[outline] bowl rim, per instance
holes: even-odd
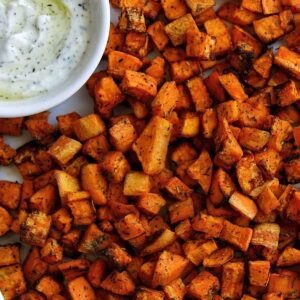
[[[110,24],[110,7],[109,0],[97,0],[99,3],[99,7],[101,10],[101,21],[99,22],[101,27],[99,34],[99,38],[97,39],[95,48],[88,57],[88,62],[77,77],[63,89],[56,94],[55,89],[38,96],[19,100],[19,99],[4,101],[0,101],[0,118],[8,118],[29,116],[44,111],[48,110],[64,102],[77,92],[86,82],[96,69],[100,62],[104,53],[109,34]]]

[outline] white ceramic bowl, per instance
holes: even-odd
[[[92,8],[91,40],[87,50],[80,63],[72,72],[67,80],[62,82],[44,94],[30,98],[21,99],[21,100],[16,99],[5,101],[0,99],[0,117],[14,117],[27,116],[47,110],[61,103],[66,100],[80,89],[94,71],[99,63],[103,55],[108,37],[110,24],[110,13],[109,0],[91,0]]]

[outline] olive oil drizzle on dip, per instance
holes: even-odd
[[[90,10],[90,2],[81,0],[0,0],[0,100],[6,100],[32,97],[45,92],[65,80],[78,64],[85,52],[89,42]]]

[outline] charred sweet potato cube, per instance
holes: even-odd
[[[129,214],[119,221],[120,222],[115,223],[115,227],[118,232],[120,236],[123,240],[128,240],[137,237],[141,235],[145,232],[145,230],[143,226],[137,216],[133,214]]]
[[[64,115],[60,115],[56,117],[58,123],[58,127],[61,134],[70,137],[74,137],[74,129],[72,123],[79,119],[80,119],[80,115],[76,112],[72,112]]]
[[[67,209],[62,207],[53,214],[52,215],[52,224],[60,231],[64,233],[65,233],[69,232],[72,226],[72,218],[70,214]]]
[[[124,33],[119,30],[119,29],[115,27],[113,23],[110,23],[110,28],[109,35],[105,50],[104,55],[106,55],[106,56],[112,51],[121,51],[124,43]]]
[[[187,14],[188,12],[189,11],[185,1],[181,0],[162,0],[161,2],[164,13],[167,19],[172,20],[178,19],[179,18]]]
[[[208,256],[204,258],[203,262],[203,266],[209,268],[214,268],[223,266],[225,264],[231,260],[234,256],[234,252],[233,248],[229,247],[225,247],[215,251]]]
[[[221,295],[223,298],[240,299],[243,293],[244,278],[245,272],[244,266],[244,262],[228,262],[223,266],[222,277]]]
[[[200,72],[200,68],[199,63],[195,60],[180,60],[182,61],[171,62],[170,67],[171,79],[177,83],[182,83],[194,76],[198,74]]]
[[[289,73],[297,79],[300,80],[300,54],[290,50],[287,48],[283,46],[281,46],[276,54],[275,53],[274,59],[274,63]]]
[[[224,74],[219,76],[219,80],[222,85],[224,88],[232,98],[239,102],[241,102],[245,101],[248,97],[249,96],[245,93],[244,89],[239,80],[233,73],[227,73],[229,74]]]
[[[37,211],[36,211],[29,214],[26,219],[21,225],[20,236],[21,241],[25,243],[30,245],[43,246],[45,243],[49,233],[51,225],[51,216],[47,216],[45,213]]]
[[[213,18],[215,19],[210,19],[205,22],[204,25],[206,32],[211,36],[216,38],[216,42],[215,47],[213,51],[214,56],[222,56],[226,54],[231,50],[232,46],[231,38],[226,25],[225,24],[220,18]]]
[[[57,203],[58,196],[57,189],[53,185],[49,184],[34,193],[30,198],[28,202],[30,210],[38,210],[47,214],[52,213]]]
[[[191,189],[178,178],[176,177],[171,177],[167,182],[165,186],[165,188],[171,196],[180,201],[184,201],[188,200],[191,196],[192,192],[192,189]]]
[[[78,246],[78,252],[84,253],[87,254],[94,254],[107,248],[111,244],[112,240],[110,236],[106,233],[103,232],[96,224],[92,223],[88,227],[84,233],[84,234]]]
[[[146,26],[145,19],[142,8],[134,7],[125,7],[124,9],[123,7],[119,18],[118,28],[122,31],[146,32]]]
[[[166,205],[166,200],[163,198],[158,194],[151,193],[147,193],[139,197],[137,205],[138,209],[139,209],[143,212],[148,215],[157,215],[162,207]]]
[[[245,252],[248,248],[252,237],[253,230],[250,228],[246,227],[242,227],[235,225],[230,222],[226,220],[225,220],[223,224],[223,229],[220,235],[220,238],[230,243]]]
[[[192,163],[189,167],[187,171],[188,174],[192,179],[197,180],[203,191],[207,194],[209,191],[211,183],[212,176],[212,172],[213,164],[209,154],[207,150],[203,150],[200,154],[197,160]]]
[[[156,96],[157,92],[157,84],[156,80],[152,77],[146,74],[139,72],[128,70],[126,70],[121,84],[121,88],[125,94],[127,94],[133,97],[142,101],[147,101],[152,99]]]
[[[238,192],[234,192],[231,196],[229,200],[229,203],[232,208],[237,211],[243,216],[251,220],[256,216],[257,212],[257,207],[254,201],[248,197]]]
[[[67,262],[60,263],[58,266],[59,271],[63,274],[64,278],[68,281],[73,280],[74,278],[82,276],[86,274],[89,268],[90,264],[89,260],[88,260],[84,258],[78,258],[80,259],[71,260]]]
[[[211,295],[220,290],[220,283],[218,278],[210,273],[210,272],[203,270],[190,282],[190,283],[187,287],[187,293],[188,295],[201,300],[208,299],[212,296]]]
[[[188,260],[183,257],[179,255],[174,254],[167,251],[163,251],[160,255],[155,268],[152,280],[152,285],[153,287],[162,286],[166,285],[172,282],[173,280],[178,278],[182,276],[185,270],[188,265]]]
[[[268,261],[250,261],[248,262],[249,276],[249,280],[250,284],[257,286],[261,286],[263,287],[267,285],[269,278],[270,266],[270,262]]]
[[[117,244],[116,243],[112,243],[109,247],[104,250],[103,252],[105,256],[112,265],[119,271],[125,270],[132,260],[131,256],[129,255],[125,249],[121,247]]]
[[[245,194],[250,195],[252,191],[259,187],[263,185],[264,182],[261,170],[260,169],[257,165],[253,156],[251,154],[240,159],[236,166],[236,173],[239,184],[242,190]]]
[[[171,130],[171,125],[169,121],[160,117],[154,116],[150,121],[139,137],[135,142],[132,147],[132,148],[136,153],[142,165],[144,172],[149,175],[153,175],[157,174],[161,172],[165,166],[166,157]]]
[[[0,180],[0,205],[1,205],[6,208],[11,209],[16,209],[18,206],[20,202],[21,198],[21,193],[22,185],[18,183],[6,181],[2,180],[1,182]]]
[[[207,34],[203,32],[201,32],[197,29],[193,27],[189,29],[188,29],[186,33],[186,41],[187,39],[186,52],[187,56],[207,60],[211,58],[216,43],[216,39]]]
[[[194,216],[194,207],[193,202],[191,198],[186,199],[188,200],[183,201],[179,201],[172,204],[168,207],[170,222],[172,224],[179,222],[192,217]]]
[[[81,299],[88,300],[86,299],[93,300],[97,300],[95,292],[88,281],[83,277],[78,277],[68,282],[67,287],[72,300]]]
[[[128,273],[127,271],[120,272],[114,271],[108,275],[104,280],[101,285],[102,288],[107,291],[113,292],[114,294],[121,295],[133,295],[135,291],[136,285],[135,287],[135,283]],[[86,298],[89,299],[91,298]]]
[[[269,132],[261,130],[254,128],[247,127],[243,127],[240,132],[238,142],[239,140],[239,144],[248,149],[252,151],[258,151],[262,150],[264,146],[268,143],[270,136]]]
[[[20,263],[20,244],[10,244],[8,245],[4,245],[0,246],[0,267],[12,265]]]
[[[200,77],[195,77],[189,80],[188,80],[186,84],[190,92],[193,102],[194,102],[196,111],[204,112],[206,109],[212,106],[212,101],[209,94],[203,81]]]
[[[282,7],[281,6],[281,1],[279,0],[261,0],[262,4],[263,15],[264,14],[266,15],[271,14],[275,14],[280,12]]]
[[[125,177],[124,187],[123,192],[125,196],[139,196],[147,193],[150,192],[151,186],[151,184],[150,177],[146,174],[142,172],[132,171],[133,172],[128,172]]]
[[[253,230],[253,235],[251,240],[251,244],[256,245],[260,245],[270,249],[277,249],[278,245],[280,229],[279,225],[275,223],[264,223],[260,224],[256,224]]]
[[[217,13],[219,17],[227,21],[237,25],[246,26],[252,24],[252,23],[256,18],[256,14],[248,10],[241,8],[237,4],[230,2],[225,2],[219,9]]]
[[[156,80],[158,85],[162,84],[164,82],[165,74],[165,60],[161,57],[156,57],[151,61],[150,65],[145,71],[146,74],[152,77]]]
[[[113,77],[117,79],[122,79],[125,74],[125,71],[128,70],[138,71],[143,65],[142,61],[136,57],[132,55],[123,52],[117,51],[110,51],[108,55],[108,67],[107,72]]]
[[[97,81],[94,91],[95,95],[95,106],[100,115],[105,118],[109,118],[111,115],[114,107],[125,99],[125,97],[112,77],[103,77]],[[88,139],[96,135],[89,134]],[[89,125],[89,126],[94,127],[93,130],[97,130],[95,126]],[[98,130],[98,134],[102,133],[102,130]],[[104,127],[103,123],[101,127]],[[86,138],[86,133],[85,136]]]
[[[62,290],[62,285],[51,276],[47,275],[42,277],[36,286],[36,290],[40,292],[44,295],[45,295],[47,299],[53,299],[52,296],[59,295]]]
[[[63,135],[55,141],[51,146],[48,151],[48,152],[51,156],[59,165],[63,166],[67,164],[81,149],[83,145],[79,142],[66,136]]]
[[[195,265],[198,266],[202,263],[204,258],[208,256],[218,249],[218,247],[214,240],[209,240],[206,242],[204,242],[200,240],[189,240],[184,243],[182,247],[186,257],[188,259]]]
[[[14,299],[19,296],[26,292],[26,282],[25,282],[21,266],[20,264],[16,264],[12,265],[3,267],[0,268],[0,276],[2,279],[0,282],[0,289],[4,298],[5,299],[10,300]]]
[[[289,81],[281,86],[280,87],[277,93],[277,104],[282,107],[287,106],[295,102],[300,99],[300,94],[296,86],[296,85],[295,81],[291,80],[289,80]]]
[[[71,211],[74,221],[74,225],[88,225],[94,222],[96,218],[96,213],[95,208],[93,203],[90,199],[90,194],[87,192],[76,192],[72,193],[68,193],[68,200],[67,204],[68,206]]]
[[[191,14],[187,14],[183,16],[166,25],[165,27],[165,31],[174,46],[178,46],[185,43],[186,41],[186,35],[187,31],[193,29],[197,30],[197,26]]]
[[[159,51],[161,51],[168,45],[169,41],[169,39],[166,33],[165,32],[165,25],[162,21],[158,20],[152,24],[147,28],[147,31],[151,38],[153,42]]]
[[[212,237],[218,238],[220,235],[223,228],[224,219],[220,217],[217,217],[206,214],[202,212],[194,218],[192,224],[192,228],[196,231],[200,231],[205,233]]]
[[[253,12],[258,13],[262,13],[262,5],[261,0],[242,0],[242,2],[241,6],[246,9]]]
[[[60,246],[56,239],[50,238],[49,238],[41,250],[41,258],[46,262],[50,264],[53,264],[61,262],[63,258],[63,249],[61,245]]]

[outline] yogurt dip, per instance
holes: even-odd
[[[85,52],[89,43],[89,29],[91,22],[90,0],[0,0],[0,100],[18,99],[31,97],[45,92],[67,79],[69,74],[73,71],[80,61]]]

